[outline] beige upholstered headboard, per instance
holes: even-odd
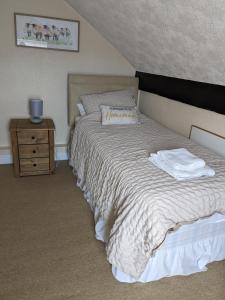
[[[68,123],[71,127],[74,125],[75,117],[79,115],[79,113],[76,104],[80,102],[79,96],[86,94],[99,93],[109,91],[127,89],[129,88],[132,89],[137,101],[138,93],[138,78],[125,76],[91,75],[87,75],[69,74],[68,77]]]

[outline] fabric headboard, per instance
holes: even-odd
[[[86,94],[98,93],[117,90],[130,89],[134,90],[134,95],[137,102],[138,92],[138,87],[139,79],[134,77],[122,76],[95,75],[87,75],[69,74],[68,77],[68,122],[69,126],[74,126],[75,117],[79,115],[79,113],[76,104],[80,102],[80,96]]]

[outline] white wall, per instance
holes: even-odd
[[[56,144],[66,144],[68,131],[67,120],[67,73],[74,73],[134,75],[134,69],[120,53],[113,47],[82,18],[63,0],[11,0],[3,1],[0,1],[0,39],[1,43],[0,48],[0,149],[8,148],[10,144],[8,129],[8,123],[11,117],[28,117],[28,109],[27,107],[28,99],[32,97],[41,97],[44,101],[44,115],[52,117],[56,126]],[[17,47],[15,45],[14,20],[14,12],[42,15],[47,16],[80,20],[80,53]]]
[[[176,101],[172,101],[164,97],[153,94],[147,92],[141,91],[140,96],[140,110],[144,113],[160,123],[165,126],[172,129],[177,132],[189,138],[189,136],[191,125],[195,125],[212,132],[225,137],[225,116],[214,112],[202,109]]]

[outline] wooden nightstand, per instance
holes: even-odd
[[[14,168],[14,172],[16,176],[24,176],[35,175],[52,174],[55,168],[54,155],[54,132],[55,128],[54,123],[51,119],[43,119],[41,123],[37,124],[33,124],[29,119],[12,119],[10,122],[10,128],[12,148]]]

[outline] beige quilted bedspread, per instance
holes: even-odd
[[[142,115],[140,125],[120,125],[102,126],[99,121],[100,117],[97,112],[80,119],[76,126],[72,142],[70,163],[77,172],[79,184],[84,191],[91,192],[91,205],[98,208],[102,216],[108,225],[110,232],[106,248],[108,261],[124,272],[137,278],[142,273],[149,258],[164,240],[166,235],[170,229],[174,229],[186,222],[192,222],[200,218],[212,215],[215,212],[225,213],[225,160],[202,147],[160,125],[154,121]],[[184,147],[194,154],[204,159],[208,165],[216,171],[216,175],[211,177],[179,182],[158,168],[148,161],[150,153],[165,149],[170,149]]]

